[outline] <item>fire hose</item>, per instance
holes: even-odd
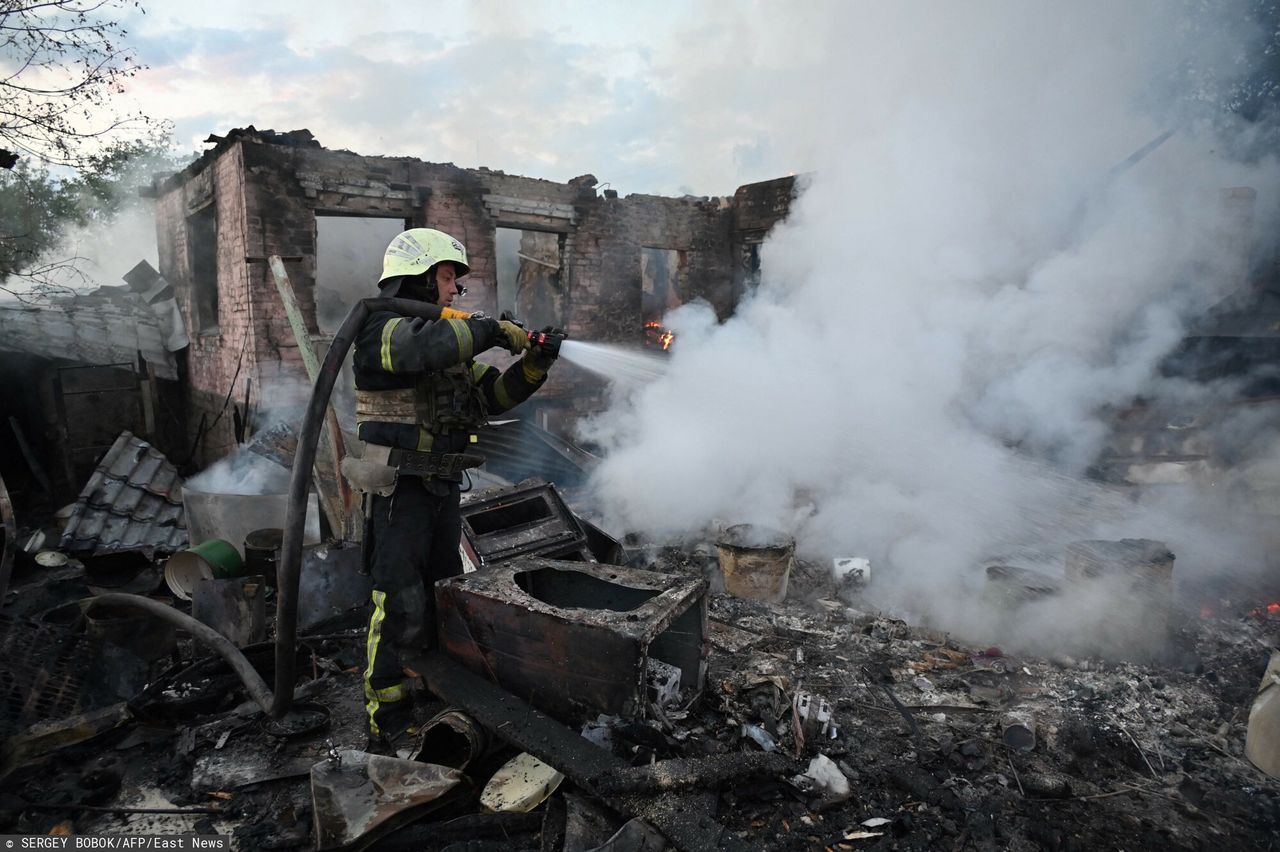
[[[269,690],[264,680],[233,643],[196,619],[169,606],[139,595],[115,593],[93,597],[88,607],[110,604],[135,607],[180,627],[221,655],[241,679],[250,695],[271,718],[283,718],[293,702],[298,599],[307,497],[320,434],[333,388],[357,332],[371,312],[384,311],[427,320],[471,318],[472,314],[416,300],[374,297],[356,302],[336,333],[317,374],[299,436],[291,474],[283,540],[278,566],[274,688]],[[538,346],[539,342],[531,332],[530,340]]]

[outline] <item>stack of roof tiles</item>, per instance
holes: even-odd
[[[61,539],[60,549],[72,554],[95,555],[132,551],[172,553],[184,549],[188,542],[182,499],[182,480],[173,464],[147,442],[126,431],[122,433],[101,460],[80,495]]]

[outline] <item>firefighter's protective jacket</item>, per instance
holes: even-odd
[[[473,432],[490,416],[506,411],[526,399],[545,382],[546,371],[532,363],[528,355],[503,371],[474,361],[472,357],[498,343],[502,334],[496,321],[489,318],[427,320],[402,316],[391,312],[376,312],[366,319],[357,336],[353,356],[359,438],[371,444],[430,453],[457,453],[466,451]]]

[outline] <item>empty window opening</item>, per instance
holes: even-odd
[[[192,288],[192,324],[202,333],[218,332],[219,317],[217,251],[217,222],[215,205],[211,204],[188,217],[188,247]]]
[[[393,238],[409,226],[404,218],[326,215],[316,214],[316,251],[315,298],[317,327],[320,333],[317,350],[321,357],[353,305],[361,299],[380,295],[376,284],[381,273],[383,254]],[[355,430],[355,403],[352,352],[348,351],[343,363],[341,376],[335,386],[332,403],[343,428]]]
[[[497,289],[499,313],[510,312],[532,330],[549,326],[563,327],[564,292],[561,277],[564,236],[558,233],[504,228],[496,228],[495,240],[498,285]]]
[[[333,335],[356,301],[378,295],[377,282],[381,272],[383,254],[393,238],[408,227],[404,218],[341,216],[316,214],[316,252],[315,295],[317,326],[322,334]]]
[[[742,244],[740,258],[744,290],[748,292],[754,291],[759,285],[761,273],[760,248],[761,242],[747,242]]]
[[[682,304],[681,291],[681,282],[684,277],[686,253],[678,250],[644,247],[641,251],[642,309],[644,343],[647,348],[669,349],[674,339],[673,333],[663,326],[663,319],[670,310]]]

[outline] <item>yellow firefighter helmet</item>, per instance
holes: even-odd
[[[414,276],[424,273],[440,262],[449,261],[455,265],[458,278],[469,273],[466,249],[461,242],[441,231],[427,228],[415,228],[403,232],[393,239],[384,253],[383,268],[379,283],[403,276]]]

